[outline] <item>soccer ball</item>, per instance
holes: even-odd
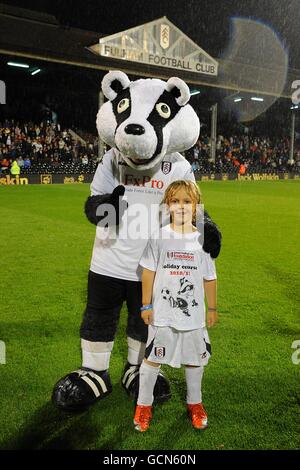
[[[171,297],[171,293],[168,288],[163,288],[161,291],[161,292],[163,299],[169,301]]]

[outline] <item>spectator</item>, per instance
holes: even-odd
[[[6,158],[3,158],[1,161],[1,171],[2,173],[6,173],[8,172],[10,163],[9,162]]]
[[[22,171],[22,168],[24,168],[24,161],[21,155],[20,157],[18,157],[17,161],[18,165]]]
[[[20,174],[20,168],[16,160],[15,159],[12,163],[10,170],[11,175],[14,176],[19,176]]]
[[[24,169],[29,169],[31,166],[31,162],[29,157],[27,156],[24,161]]]
[[[89,162],[87,155],[85,154],[82,158],[82,163],[83,165],[87,165]]]
[[[244,164],[240,164],[239,170],[239,174],[242,175],[244,175],[246,172],[246,166]]]

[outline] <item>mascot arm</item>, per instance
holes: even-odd
[[[210,254],[212,258],[217,258],[220,252],[222,239],[222,235],[217,226],[212,220],[209,215],[205,210],[204,212],[204,242],[203,247],[204,251]]]
[[[92,196],[110,194],[112,193],[117,184],[113,175],[113,167],[114,155],[112,149],[105,153],[101,161],[98,165],[97,169],[94,175],[93,180],[90,187]]]
[[[221,246],[222,236],[216,224],[212,220],[209,215],[205,210],[204,212],[204,242],[203,247],[204,251],[210,254],[212,258],[217,258],[220,252]],[[187,171],[185,174],[183,179],[190,180],[196,183],[193,171],[190,165]]]

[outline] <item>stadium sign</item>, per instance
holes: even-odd
[[[13,177],[9,176],[11,175],[8,175],[4,176],[0,176],[0,185],[28,185],[29,183],[29,179],[26,177],[18,177],[20,176]]]
[[[58,174],[32,174],[25,176],[20,176],[13,177],[10,175],[6,175],[0,176],[0,185],[17,185],[40,184],[44,185],[59,184],[74,184],[91,183],[93,178],[93,174],[78,174],[74,175]]]
[[[0,176],[0,185],[17,185],[40,184],[46,185],[57,184],[74,184],[91,183],[93,178],[93,174],[78,174],[74,175],[58,174],[49,174],[45,175],[37,174],[30,174],[32,175],[11,177],[10,175]],[[250,175],[224,174],[219,174],[202,175],[196,172],[195,173],[195,177],[197,181],[224,181],[231,180],[246,181],[287,180],[291,179],[296,180],[300,180],[300,174],[290,173],[274,173],[270,174],[266,173],[255,173]],[[134,186],[133,181],[128,186]]]
[[[298,180],[300,179],[300,174],[288,173],[271,173],[273,174],[265,173],[255,173],[247,175],[231,174],[213,174],[202,176],[198,176],[196,171],[195,176],[197,181],[209,181],[220,180],[225,181],[229,180],[248,181],[264,181],[271,180],[269,181],[282,180],[287,180],[291,179]]]
[[[163,17],[149,23],[109,36],[100,39],[99,43],[88,48],[93,52],[105,57],[152,65],[214,76],[218,75],[218,62],[214,59],[202,49],[165,17]]]

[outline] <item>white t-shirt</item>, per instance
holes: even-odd
[[[204,252],[199,242],[199,233],[195,232],[183,234],[176,233],[169,224],[151,236],[140,260],[140,266],[156,272],[153,288],[152,302],[153,306],[153,326],[168,326],[180,330],[191,330],[205,327],[205,306],[203,280],[216,280],[215,264],[210,255]]]
[[[139,261],[150,236],[157,227],[158,221],[158,215],[156,211],[159,207],[166,189],[171,182],[181,179],[195,181],[193,172],[190,165],[186,159],[178,153],[166,155],[158,165],[148,170],[135,170],[126,164],[119,151],[113,148],[105,154],[102,161],[98,166],[91,185],[91,195],[111,194],[118,185],[125,185],[124,199],[128,202],[128,208],[118,229],[112,227],[109,231],[109,238],[104,240],[97,236],[102,231],[97,228],[90,268],[92,272],[121,279],[137,281],[141,279],[141,269],[139,265]]]

